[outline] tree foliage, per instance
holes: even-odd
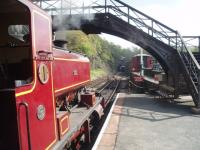
[[[117,67],[121,59],[123,58],[128,62],[135,53],[137,53],[138,49],[132,48],[134,49],[124,49],[118,45],[116,45],[107,41],[104,39],[103,39],[97,35],[87,35],[80,31],[75,31],[71,30],[73,31],[67,31],[68,47],[68,49],[86,54],[90,59],[92,69],[99,69],[99,68],[109,71],[107,70],[112,70],[112,71],[116,70]]]

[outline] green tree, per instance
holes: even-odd
[[[93,70],[98,70],[98,72],[103,72],[99,70],[102,70],[106,72],[111,71],[113,72],[116,71],[117,67],[118,66],[121,59],[124,58],[126,62],[130,62],[132,56],[139,52],[139,49],[135,48],[129,49],[125,49],[118,45],[112,44],[114,43],[109,42],[97,35],[87,35],[80,31],[77,31],[73,30],[71,31],[67,31],[68,47],[68,49],[85,54],[88,56],[91,62],[91,66]]]

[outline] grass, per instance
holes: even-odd
[[[107,73],[105,70],[101,69],[94,69],[96,70],[91,70],[91,80],[98,79],[96,78],[102,77],[108,74]]]

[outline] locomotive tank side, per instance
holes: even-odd
[[[54,91],[56,96],[58,96],[76,89],[76,90],[81,88],[83,87],[90,82],[90,62],[88,58],[82,55],[68,51],[61,50],[57,48],[54,48],[53,53],[54,60],[53,63],[53,74],[54,80],[53,78],[54,84]]]

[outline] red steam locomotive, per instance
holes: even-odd
[[[0,18],[2,21],[0,25],[0,99],[1,106],[0,113],[2,117],[1,119],[0,150],[38,150],[59,149],[71,144],[81,138],[89,141],[89,119],[96,110],[97,114],[103,110],[102,103],[97,103],[94,93],[86,93],[82,90],[86,84],[90,83],[90,63],[88,58],[79,54],[68,51],[63,51],[62,49],[54,47],[52,43],[52,19],[43,11],[29,1],[25,0],[2,0],[0,4]],[[70,114],[69,106],[78,101],[87,103],[87,112],[85,116],[77,116],[76,119]]]

